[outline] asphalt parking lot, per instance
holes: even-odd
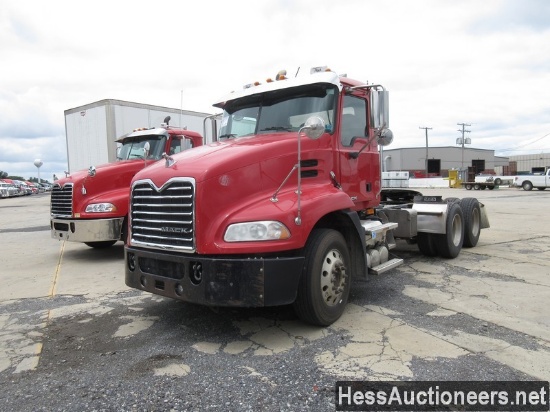
[[[49,194],[0,200],[0,411],[156,411],[160,410],[289,411],[334,411],[334,383],[339,380],[550,380],[550,318],[548,314],[550,290],[550,217],[548,209],[550,190],[527,192],[509,187],[490,191],[468,191],[461,189],[420,189],[426,194],[459,197],[477,197],[487,206],[491,227],[483,231],[477,248],[466,249],[454,260],[423,257],[413,246],[402,244],[395,252],[407,262],[393,271],[354,282],[346,314],[329,328],[312,327],[297,320],[290,307],[251,309],[212,309],[145,294],[125,286],[122,242],[106,250],[93,250],[84,245],[49,238]]]

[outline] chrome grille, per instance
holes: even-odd
[[[53,217],[72,217],[72,209],[73,187],[73,183],[69,184],[65,184],[62,188],[59,184],[54,184],[51,191],[50,212]]]
[[[149,180],[135,182],[132,188],[130,211],[131,241],[133,245],[141,245],[146,247],[168,249],[175,249],[192,252],[195,250],[194,233],[194,180],[178,178],[167,182],[160,190]]]

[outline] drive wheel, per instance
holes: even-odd
[[[464,219],[464,234],[463,247],[475,247],[477,244],[480,236],[481,224],[481,211],[479,201],[475,198],[463,198],[460,202]]]
[[[466,190],[471,190],[472,189],[472,185],[470,184],[466,184],[465,186]]]
[[[480,190],[481,186],[478,184],[474,184],[473,188],[475,189],[473,190]]]
[[[448,206],[446,222],[445,224],[447,233],[435,235],[435,242],[439,255],[444,258],[455,258],[459,254],[462,247],[464,236],[464,221],[462,209],[459,203],[453,203]]]
[[[335,230],[329,229],[314,229],[311,234],[306,244],[304,251],[305,258],[304,267],[298,288],[297,298],[293,305],[295,311],[299,318],[308,323],[323,326],[327,326],[339,319],[345,308],[349,295],[351,282],[350,259],[346,242],[342,234]]]
[[[434,234],[423,232],[418,232],[417,239],[418,248],[423,255],[432,257],[437,256],[438,252],[435,243]]]
[[[116,240],[112,240],[114,241],[109,241],[89,242],[85,242],[86,245],[93,248],[100,249],[108,248],[116,243]]]
[[[447,203],[452,203],[459,202],[460,200],[459,198],[455,197],[449,197],[444,199],[444,201]]]

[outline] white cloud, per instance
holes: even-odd
[[[391,91],[391,126],[396,138],[392,147],[424,146],[424,132],[419,126],[430,126],[430,145],[454,145],[459,122],[470,123],[472,146],[500,150],[517,148],[534,151],[550,150],[550,137],[541,138],[550,132],[550,102],[546,96],[550,86],[550,4],[543,0],[492,0],[486,1],[410,0],[298,0],[258,1],[252,0],[181,2],[162,0],[147,2],[100,0],[84,4],[68,0],[38,1],[4,0],[0,13],[0,132],[0,169],[15,175],[16,169],[26,177],[37,175],[32,163],[39,152],[44,159],[42,175],[61,174],[66,164],[63,110],[108,98],[179,108],[182,89],[184,109],[203,112],[217,112],[211,105],[221,96],[254,80],[263,80],[285,67],[291,75],[299,69],[305,72],[311,66],[327,64],[333,69],[350,77],[383,84]],[[503,155],[520,152],[502,151]]]

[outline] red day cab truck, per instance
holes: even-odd
[[[56,181],[52,188],[50,210],[51,218],[50,222],[52,239],[84,243],[92,248],[103,248],[111,246],[120,240],[125,242],[127,234],[127,222],[130,187],[130,182],[136,173],[163,158],[168,162],[172,161],[172,156],[181,151],[203,145],[203,137],[199,133],[181,128],[176,128],[168,126],[169,116],[160,127],[152,128],[138,129],[117,139],[119,146],[117,153],[117,161],[97,166],[90,166],[88,170],[78,171]]]
[[[398,238],[417,244],[423,254],[448,258],[456,257],[463,248],[477,245],[481,229],[489,226],[485,207],[474,198],[463,199],[422,196],[416,191],[397,189],[382,190],[379,146],[392,142],[392,134],[388,127],[388,92],[381,86],[356,81],[324,68],[312,68],[309,74],[288,79],[284,71],[262,83],[251,84],[220,99],[214,106],[223,110],[219,142],[175,155],[172,163],[160,162],[137,173],[131,184],[128,239],[125,249],[125,281],[128,286],[155,294],[204,305],[254,307],[292,304],[301,320],[318,325],[330,325],[342,315],[349,296],[352,278],[385,272],[402,264],[403,260],[391,254]]]

